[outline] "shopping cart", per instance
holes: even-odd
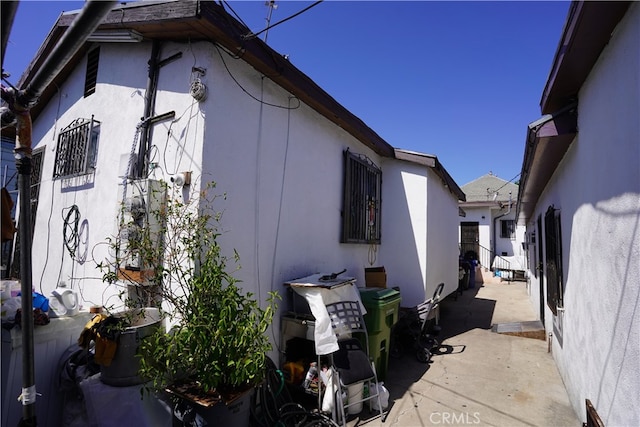
[[[391,355],[395,357],[400,357],[404,351],[411,350],[415,351],[416,359],[423,363],[429,363],[434,349],[439,347],[440,343],[435,337],[440,331],[438,315],[436,310],[440,302],[442,292],[445,284],[440,282],[431,298],[414,307],[400,307],[398,319],[392,330],[391,342]]]

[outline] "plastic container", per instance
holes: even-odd
[[[299,385],[304,381],[304,377],[305,373],[303,364],[300,362],[295,362],[289,361],[284,364],[283,375],[284,373],[285,380],[288,384],[292,384]]]
[[[50,300],[50,316],[53,317],[74,316],[78,314],[79,310],[79,301],[77,292],[71,288],[60,287],[53,290]]]
[[[347,386],[347,402],[350,404],[347,408],[347,412],[350,414],[357,414],[361,412],[363,408],[363,402],[362,402],[364,391],[364,382],[360,382]],[[355,404],[351,404],[351,402],[357,401],[359,400],[361,401]]]
[[[388,288],[361,288],[359,289],[362,302],[368,312],[364,316],[369,338],[369,355],[373,358],[379,380],[385,380],[387,371],[390,341],[392,327],[397,323],[401,299],[400,292],[394,289]]]

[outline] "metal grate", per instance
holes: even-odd
[[[382,174],[380,169],[365,156],[353,154],[348,150],[345,150],[345,167],[344,190],[342,243],[372,243],[379,244],[381,239],[381,192]]]
[[[32,239],[34,234],[39,197],[39,191],[41,184],[42,168],[46,147],[41,147],[33,151],[32,158],[32,166],[30,178],[30,193],[31,215],[31,227]],[[11,257],[11,266],[9,274],[9,277],[20,279],[20,253],[21,249],[20,238],[20,233],[16,233],[15,238],[15,243],[12,256]]]
[[[544,222],[545,232],[545,262],[547,285],[547,303],[553,313],[557,316],[557,311],[558,307],[563,307],[563,281],[562,258],[561,221],[560,211],[551,204],[545,214]]]
[[[100,126],[100,122],[92,119],[77,119],[64,129],[59,135],[57,144],[53,178],[61,178],[87,174],[93,172],[97,155],[97,146]]]

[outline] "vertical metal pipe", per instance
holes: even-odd
[[[149,119],[154,116],[156,91],[159,72],[160,42],[154,39],[152,46],[152,53],[149,62],[147,85],[145,97],[145,107],[138,153],[138,157],[135,166],[136,170],[132,172],[128,171],[133,178],[141,178],[145,177],[148,169],[148,161],[147,157],[148,147],[148,142],[150,138],[151,127]]]
[[[33,327],[34,329],[33,310],[31,250],[32,246],[31,203],[31,171],[32,167],[31,154],[32,123],[29,111],[19,111],[17,118],[16,165],[18,174],[19,204],[20,209],[18,230],[20,238],[20,259],[21,299],[22,367],[22,415],[21,426],[36,426],[36,394],[34,360]]]
[[[103,1],[91,0],[86,2],[83,8],[35,74],[27,88],[20,93],[18,99],[18,103],[25,107],[31,107],[31,104],[37,101],[42,92],[53,80],[85,42],[89,35],[91,35],[99,25],[104,17],[109,13],[117,1]]]
[[[34,326],[32,292],[32,277],[31,254],[32,240],[30,195],[32,162],[30,157],[23,156],[16,161],[18,172],[18,183],[20,195],[20,207],[19,228],[21,249],[20,254],[20,264],[22,307],[21,319],[22,343],[22,412],[24,425],[37,425],[35,409],[36,395],[34,360],[33,356],[34,352],[33,332]]]

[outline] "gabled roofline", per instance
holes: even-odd
[[[226,12],[223,7],[213,1],[203,0],[180,1],[144,2],[116,6],[107,15],[97,29],[103,30],[116,28],[135,30],[148,40],[192,41],[211,41],[236,54],[250,65],[323,116],[343,129],[379,155],[385,157],[394,157],[394,148],[357,117],[340,104],[306,75],[280,54],[257,37],[246,38],[251,31]],[[35,72],[53,50],[64,33],[78,14],[66,13],[61,15],[23,76],[18,86],[24,89],[34,76]],[[39,102],[31,109],[32,119],[37,118],[46,103],[55,93],[89,49],[91,43],[86,42],[62,69],[56,75],[42,92]]]
[[[466,201],[466,195],[460,188],[439,161],[437,157],[433,155],[406,150],[399,149],[395,149],[395,158],[399,160],[406,161],[432,168],[437,175],[442,179],[444,185],[451,193],[457,197],[459,201]]]

